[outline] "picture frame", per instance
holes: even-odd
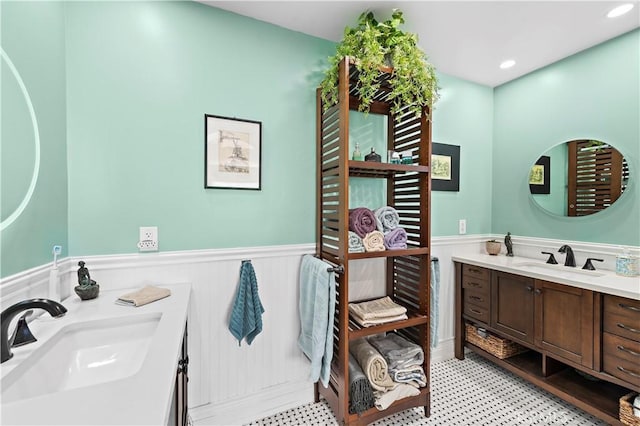
[[[531,194],[550,194],[550,156],[541,156],[531,168],[529,176],[529,186]]]
[[[452,191],[459,192],[460,155],[460,146],[437,143],[432,142],[431,169],[431,187],[432,191]]]
[[[257,121],[205,114],[205,183],[205,188],[261,190],[261,141],[262,123]]]

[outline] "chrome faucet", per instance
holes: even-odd
[[[3,363],[12,357],[11,346],[13,342],[10,342],[8,331],[9,326],[13,318],[21,312],[35,308],[40,308],[45,310],[53,317],[61,317],[68,311],[65,307],[59,303],[48,299],[29,299],[17,303],[9,307],[3,311],[0,316],[0,325],[1,363]]]
[[[561,246],[558,252],[562,253],[566,253],[566,256],[564,266],[574,267],[576,266],[574,254],[572,248],[568,245],[564,244],[566,245]]]

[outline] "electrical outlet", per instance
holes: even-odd
[[[139,227],[139,240],[137,245],[140,251],[158,251],[158,227]]]
[[[466,234],[466,219],[460,219],[459,222],[459,235]]]

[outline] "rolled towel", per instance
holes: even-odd
[[[358,303],[349,303],[348,308],[349,312],[359,317],[364,320],[378,319],[392,317],[404,314],[408,311],[406,308],[394,302],[389,296],[386,296],[381,298]]]
[[[414,384],[418,387],[422,387],[426,386],[426,376],[423,369],[421,365],[417,365],[403,369],[390,369],[389,372],[392,378],[396,382],[401,383]]]
[[[384,234],[384,244],[386,248],[390,250],[405,249],[407,248],[407,236],[406,231],[402,228],[398,227]]]
[[[388,206],[384,206],[379,208],[380,209],[375,210],[374,214],[376,218],[377,229],[381,232],[386,233],[399,227],[399,216],[396,210],[392,207]]]
[[[359,207],[349,211],[349,230],[355,232],[359,237],[364,238],[369,233],[377,229],[375,214],[369,209],[365,207]]]
[[[385,391],[395,387],[398,383],[394,383],[388,373],[388,366],[383,356],[365,339],[361,338],[350,342],[350,352],[359,364],[364,374],[369,381],[373,389],[381,391]]]
[[[356,413],[359,414],[375,406],[375,399],[371,385],[361,368],[356,359],[350,353],[349,358],[349,413],[352,414]]]
[[[384,235],[379,231],[375,230],[370,232],[363,238],[363,242],[364,248],[366,252],[370,252],[385,251],[384,239]]]
[[[378,391],[374,392],[376,398],[375,403],[376,408],[381,411],[387,409],[392,403],[396,401],[407,397],[419,395],[421,391],[415,387],[408,384],[398,384],[398,386],[393,389],[386,392],[382,392]]]
[[[349,231],[349,239],[348,243],[349,245],[348,249],[349,253],[361,253],[365,251],[365,249],[363,243],[362,238],[352,231]]]
[[[424,360],[424,353],[421,347],[395,333],[390,333],[385,336],[373,336],[368,339],[372,346],[376,348],[386,361],[390,370],[397,370],[417,365],[422,365]]]

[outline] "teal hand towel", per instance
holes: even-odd
[[[302,259],[299,281],[300,289],[299,309],[301,324],[301,331],[298,341],[298,346],[311,362],[310,379],[314,382],[321,381],[324,387],[328,387],[330,375],[330,369],[333,352],[333,326],[336,296],[335,279],[335,273],[328,271],[329,265],[323,261],[310,255],[305,255]]]
[[[254,269],[250,261],[243,261],[241,267],[239,284],[230,318],[229,329],[233,336],[237,339],[240,345],[243,338],[246,338],[246,342],[250,345],[254,339],[262,330],[262,315],[265,311],[259,297],[257,282]]]

